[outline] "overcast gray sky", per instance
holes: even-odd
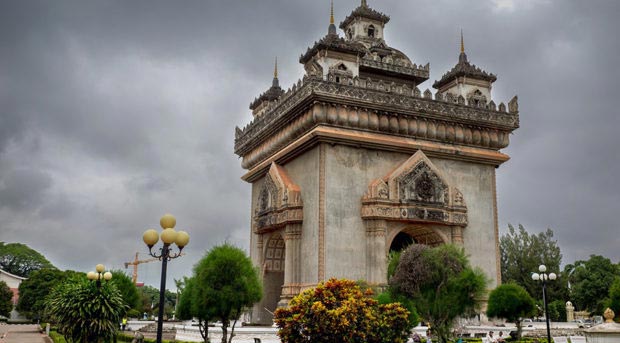
[[[247,105],[271,84],[274,57],[278,55],[280,83],[286,89],[304,74],[297,58],[315,41],[327,34],[330,1],[273,0],[133,1],[47,1],[17,0],[0,2],[0,241],[24,243],[39,251],[59,268],[89,271],[97,262],[118,269],[138,251],[147,257],[140,235],[146,228],[158,228],[159,217],[169,211],[177,216],[178,228],[187,230],[192,237],[185,256],[170,263],[168,280],[191,274],[191,268],[209,247],[227,241],[246,249],[249,245],[249,185],[239,179],[244,172],[233,150],[234,127],[246,125],[252,117]],[[417,64],[430,62],[431,78],[421,88],[428,88],[458,61],[459,33],[463,28],[468,60],[499,76],[492,93],[496,104],[519,94],[521,123],[505,152],[513,158],[498,170],[498,198],[501,231],[510,223],[522,223],[531,233],[553,228],[567,263],[599,253],[618,263],[620,256],[617,216],[620,212],[619,143],[620,39],[620,2],[613,0],[452,0],[368,0],[370,6],[391,16],[385,32],[387,43],[404,52]],[[338,23],[359,4],[359,0],[335,0],[335,16]],[[140,279],[156,286],[159,278],[159,264],[140,265]]]

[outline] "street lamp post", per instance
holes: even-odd
[[[96,272],[91,271],[87,273],[87,278],[92,281],[96,281],[96,284],[99,289],[101,286],[101,280],[110,281],[112,278],[112,273],[108,271],[104,272],[106,267],[102,264],[97,264],[96,267]]]
[[[539,265],[539,273],[532,273],[532,279],[535,281],[541,281],[542,283],[543,301],[545,313],[546,325],[548,342],[551,343],[550,327],[548,307],[546,296],[546,284],[548,280],[556,280],[557,276],[555,273],[551,273],[547,274],[546,271],[547,269],[545,265]]]
[[[157,343],[162,343],[163,318],[166,281],[167,263],[168,261],[181,256],[181,251],[189,242],[189,234],[183,231],[175,231],[176,219],[170,214],[165,214],[160,220],[160,224],[163,230],[160,235],[155,229],[146,230],[143,235],[143,241],[148,246],[150,255],[162,261],[162,268],[161,272],[159,306],[157,333]],[[158,242],[161,237],[163,244],[159,254],[152,251],[153,246]],[[179,249],[178,253],[172,253],[171,244],[176,244]]]

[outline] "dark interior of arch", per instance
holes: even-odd
[[[406,248],[410,245],[416,242],[414,238],[408,234],[404,232],[399,232],[392,242],[389,251],[392,252],[398,252],[403,250]]]

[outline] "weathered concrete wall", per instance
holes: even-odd
[[[404,154],[384,151],[379,151],[340,145],[327,146],[326,153],[326,279],[333,276],[347,278],[355,280],[366,279],[366,232],[361,215],[361,199],[372,180],[383,176],[410,157]]]
[[[462,192],[468,211],[468,225],[463,231],[464,248],[469,257],[472,266],[479,267],[485,272],[491,281],[487,286],[490,290],[497,286],[497,255],[495,234],[494,179],[495,168],[491,166],[451,160],[431,159],[435,166],[439,168],[447,179]]]

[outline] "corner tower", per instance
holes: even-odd
[[[520,125],[516,96],[507,106],[492,102],[489,74],[472,73],[463,49],[459,68],[466,68],[466,72],[451,71],[435,84],[440,91],[421,90],[420,86],[429,78],[429,64],[415,64],[404,53],[388,45],[384,34],[390,17],[369,7],[364,0],[339,26],[346,32],[342,37],[335,29],[332,18],[326,35],[311,45],[299,60],[305,70],[304,77],[278,96],[270,89],[258,99],[260,110],[246,127],[236,129],[235,150],[247,172],[241,178],[252,185],[251,257],[261,271],[265,290],[264,300],[254,308],[252,321],[270,323],[275,308],[286,303],[302,290],[331,277],[367,280],[371,284],[386,284],[387,257],[390,251],[400,249],[410,242],[434,245],[452,243],[463,246],[473,265],[482,268],[491,280],[490,289],[500,280],[495,169],[510,158],[500,151],[509,145],[509,134]]]

